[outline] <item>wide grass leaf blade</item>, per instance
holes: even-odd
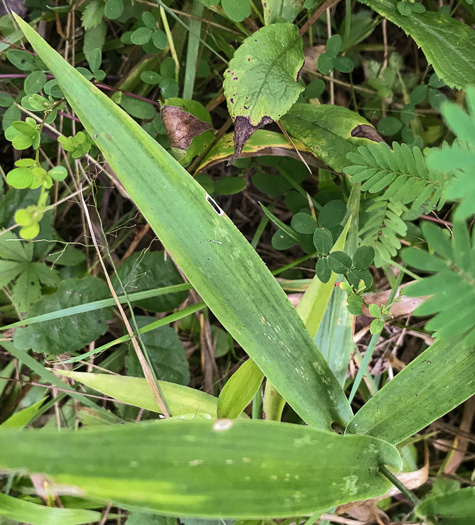
[[[83,509],[68,509],[42,506],[28,501],[24,501],[4,494],[0,494],[0,516],[22,523],[26,523],[34,525],[75,525],[86,524],[100,520],[101,513]]]
[[[132,377],[108,374],[100,374],[59,370],[54,370],[57,374],[71,378],[103,394],[125,403],[155,412],[160,412],[159,408],[145,378]],[[207,414],[216,418],[218,399],[206,393],[181,385],[164,381],[159,381],[159,385],[170,408],[171,413],[175,416],[190,414]]]
[[[475,367],[475,346],[464,346],[460,337],[450,341],[439,341],[435,343],[407,366],[392,380],[367,402],[350,423],[346,433],[371,435],[392,443],[398,443],[414,434],[462,403],[475,393],[474,371]]]
[[[138,507],[146,507],[162,514],[199,517],[234,518],[258,518],[303,515],[341,503],[370,498],[382,494],[392,486],[377,470],[385,464],[400,470],[402,461],[395,447],[383,441],[366,436],[342,436],[300,425],[284,424],[259,420],[237,420],[222,419],[213,421],[187,421],[173,420],[86,429],[78,432],[26,431],[0,431],[0,469],[19,469],[46,474],[51,482],[70,492],[76,490],[84,497]]]
[[[353,414],[344,393],[288,299],[255,251],[217,204],[185,170],[132,119],[70,65],[55,51],[24,21],[15,17],[41,59],[53,73],[68,101],[144,216],[194,287],[216,316],[276,387],[286,400],[307,423],[328,429],[334,420],[346,424]]]
[[[433,517],[437,516],[446,519],[449,524],[451,519],[458,518],[460,519],[465,518],[467,521],[462,522],[467,524],[472,523],[475,515],[475,487],[468,487],[463,489],[440,495],[427,496],[415,509],[416,515],[420,517]]]

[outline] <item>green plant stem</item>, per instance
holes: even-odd
[[[359,369],[351,390],[350,395],[348,399],[350,403],[352,402],[361,382],[361,381],[370,361],[375,348],[381,334],[382,330],[381,331],[373,335],[364,356],[363,360]],[[391,293],[386,304],[386,308],[393,303],[396,294],[403,277],[403,272],[400,272],[397,278],[395,286],[392,288]]]
[[[252,419],[262,419],[262,411],[263,407],[262,396],[262,383],[258,390],[254,396],[252,404]]]
[[[402,483],[386,466],[382,466],[379,470],[388,480],[392,482],[395,487],[414,505],[418,505],[420,502],[419,498]]]
[[[273,271],[272,274],[275,276],[280,274],[287,270],[292,268],[297,265],[317,255],[317,251],[315,251],[302,257],[278,269]]]
[[[171,55],[175,62],[175,79],[178,83],[179,79],[179,60],[174,43],[173,37],[171,32],[165,10],[160,5],[160,13],[161,17],[167,37],[169,45]]]
[[[346,45],[347,45],[350,37],[351,27],[351,0],[345,0],[345,15],[344,34],[343,39]]]
[[[250,0],[251,7],[254,12],[257,16],[262,24],[263,25],[265,25],[265,21],[264,18],[259,10],[255,5],[253,1],[254,0]]]

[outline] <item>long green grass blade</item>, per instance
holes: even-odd
[[[348,426],[347,433],[371,435],[392,443],[398,443],[422,429],[463,402],[475,393],[475,347],[464,346],[459,338],[449,342],[440,340],[426,350],[406,367],[363,406]]]
[[[248,359],[232,376],[225,385],[219,396],[217,411],[220,418],[228,418],[233,419],[240,415],[253,398],[257,391],[258,391],[263,379],[263,374],[251,359]]]
[[[17,17],[18,22],[40,57],[54,75],[69,102],[90,135],[95,137],[96,143],[138,207],[194,287],[217,317],[302,418],[309,424],[328,429],[334,420],[346,424],[351,417],[351,410],[343,391],[286,296],[249,243],[214,201],[185,170],[132,119],[70,65],[55,51],[27,24]]]
[[[0,494],[0,516],[22,523],[27,523],[33,525],[77,525],[97,522],[101,517],[101,513],[83,509],[67,509],[44,506],[8,496],[4,494]]]
[[[71,378],[105,395],[126,403],[155,412],[159,412],[159,408],[145,378],[141,378],[107,374],[99,374],[59,370],[54,370],[57,374]],[[178,384],[162,381],[158,381],[173,415],[178,416],[188,414],[207,414],[216,418],[217,412],[218,399],[206,393]]]
[[[379,468],[385,464],[400,470],[402,462],[397,450],[391,444],[366,436],[343,436],[305,426],[253,420],[237,420],[221,419],[213,421],[187,421],[173,420],[85,429],[77,432],[56,432],[41,430],[0,432],[0,468],[46,474],[52,485],[58,485],[68,492],[75,491],[87,498],[147,508],[163,514],[183,516],[229,518],[258,518],[303,515],[338,504],[378,496],[390,488],[391,484],[379,474]]]

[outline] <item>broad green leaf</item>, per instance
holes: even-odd
[[[276,132],[265,130],[257,130],[247,141],[240,155],[241,158],[264,156],[286,156],[297,158],[296,148],[309,164],[315,166],[323,166],[308,148],[299,141],[294,139],[294,145],[292,145],[284,135]],[[212,148],[202,161],[196,171],[197,172],[221,162],[228,161],[233,157],[234,151],[234,133],[230,133],[223,136]]]
[[[351,163],[346,158],[347,153],[356,152],[358,147],[372,142],[381,140],[374,127],[365,119],[357,113],[340,106],[304,104],[298,103],[282,118],[282,122],[289,134],[299,140],[306,146],[323,162],[335,170],[340,171]]]
[[[190,379],[190,373],[185,349],[175,330],[170,326],[163,326],[142,334],[141,337],[142,342],[146,349],[148,357],[158,379],[180,384],[187,385]],[[142,369],[133,346],[129,342],[129,353],[127,357],[128,376],[144,377]],[[139,329],[148,325],[154,320],[149,317],[143,316],[135,316],[135,321]]]
[[[233,419],[243,412],[243,411],[250,402],[258,390],[263,380],[263,374],[253,361],[249,359],[242,365],[238,369],[227,382],[219,395],[217,412],[218,418],[228,418]]]
[[[292,23],[304,6],[304,0],[263,0],[262,2],[265,25],[269,25],[279,21],[285,20],[287,22]]]
[[[309,514],[315,510],[383,494],[392,486],[378,471],[383,464],[400,470],[402,462],[397,450],[391,444],[366,436],[343,436],[303,426],[256,420],[236,420],[222,419],[213,421],[195,421],[173,420],[84,429],[77,432],[40,430],[0,432],[0,468],[46,474],[51,482],[80,492],[83,497],[138,507],[146,507],[153,511],[174,516],[251,518],[282,517]]]
[[[80,349],[87,344],[96,339],[107,331],[106,321],[112,317],[112,308],[106,308],[93,312],[78,314],[65,318],[48,321],[36,326],[28,326],[24,328],[17,329],[14,334],[14,343],[16,348],[20,350],[32,349],[36,352],[43,352],[47,354],[59,354],[63,352],[73,352]],[[70,279],[63,281],[55,293],[44,297],[33,306],[27,315],[32,317],[69,307],[108,297],[110,293],[106,283],[94,277],[88,277],[83,279]]]
[[[447,519],[448,524],[450,518],[469,518],[473,520],[475,513],[475,487],[468,487],[463,489],[440,495],[431,495],[426,498],[415,508],[415,512],[418,517],[439,517],[444,518],[443,523]],[[467,525],[471,522],[467,521]]]
[[[388,383],[360,409],[348,426],[347,433],[371,435],[392,443],[398,443],[422,429],[463,402],[475,393],[475,382],[472,377],[475,364],[475,348],[464,346],[459,338],[451,341],[436,342],[413,361]]]
[[[404,16],[398,11],[394,2],[390,0],[359,0],[364,4],[368,6],[379,14],[404,30],[407,34],[411,36],[424,53],[429,64],[433,66],[437,76],[449,86],[463,89],[475,83],[475,32],[470,26],[452,17],[431,11],[427,11],[421,14],[413,13],[409,16]]]
[[[298,33],[298,28],[292,24],[284,23],[263,27],[244,40],[243,44],[237,49],[224,74],[224,89],[229,112],[235,124],[234,142],[235,146],[235,157],[238,156],[247,139],[259,128],[273,121],[277,121],[288,112],[304,88],[297,83],[299,72],[304,63],[303,42]]]
[[[52,507],[48,507],[9,496],[4,494],[0,494],[0,515],[8,519],[15,520],[16,522],[27,523],[33,525],[75,525],[86,524],[99,521],[101,518],[101,513],[83,509],[69,509]]]
[[[142,378],[131,377],[116,375],[87,373],[59,370],[55,370],[55,373],[71,378],[106,395],[125,403],[159,413],[161,412],[146,380]],[[158,381],[173,416],[189,414],[207,414],[216,418],[218,399],[201,391],[177,384],[164,381]]]
[[[40,57],[55,76],[66,97],[90,135],[96,137],[96,144],[166,248],[197,291],[226,329],[251,357],[289,403],[307,423],[329,429],[333,421],[341,421],[344,425],[351,416],[351,409],[343,392],[285,294],[254,250],[217,204],[185,170],[135,122],[73,68],[24,22],[17,16],[19,23]]]
[[[17,412],[11,416],[5,421],[0,425],[1,430],[8,429],[13,429],[15,428],[20,429],[25,427],[35,416],[41,407],[44,402],[46,398],[44,398],[37,402],[33,404],[28,407]]]
[[[112,282],[117,294],[121,295],[125,292],[129,294],[152,289],[182,284],[183,280],[170,258],[165,258],[164,251],[148,252],[134,254],[125,261],[117,270],[117,275],[113,277]],[[153,312],[165,312],[170,311],[178,307],[187,297],[187,291],[179,291],[181,292],[145,299],[140,301],[134,302],[137,306]]]

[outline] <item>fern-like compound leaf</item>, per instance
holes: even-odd
[[[373,246],[375,250],[375,264],[378,268],[396,255],[401,246],[398,236],[403,238],[406,234],[407,230],[407,224],[402,220],[401,215],[408,209],[400,203],[394,203],[382,197],[378,197],[366,210],[368,218],[363,224],[359,233],[363,241],[363,245]]]
[[[464,343],[469,344],[475,343],[475,329],[472,322],[475,317],[475,243],[473,247],[466,224],[462,221],[455,221],[453,227],[453,234],[451,240],[446,232],[432,223],[424,223],[421,228],[424,237],[434,252],[430,253],[416,248],[407,248],[402,251],[402,259],[411,266],[418,269],[432,274],[406,288],[405,294],[409,296],[431,296],[415,311],[415,315],[435,315],[426,325],[426,329],[435,330],[437,338],[446,340],[459,335],[464,335]]]
[[[430,151],[427,157],[427,162],[430,169],[442,176],[448,172],[455,175],[446,189],[444,196],[449,200],[460,201],[455,213],[456,220],[465,220],[471,215],[475,213],[475,179],[474,175],[475,167],[475,87],[467,88],[467,104],[471,113],[465,112],[462,108],[453,103],[446,103],[442,106],[441,111],[447,124],[458,137],[451,146],[444,144],[442,148]]]
[[[419,209],[425,202],[430,209],[436,206],[440,209],[444,203],[442,196],[447,180],[428,169],[423,155],[420,149],[416,147],[411,149],[407,144],[400,144],[393,142],[392,149],[385,143],[372,144],[358,148],[358,153],[350,153],[346,156],[354,164],[344,169],[344,173],[351,176],[351,183],[362,182],[361,190],[376,194],[387,188],[382,197],[395,203],[410,204],[412,209]]]

